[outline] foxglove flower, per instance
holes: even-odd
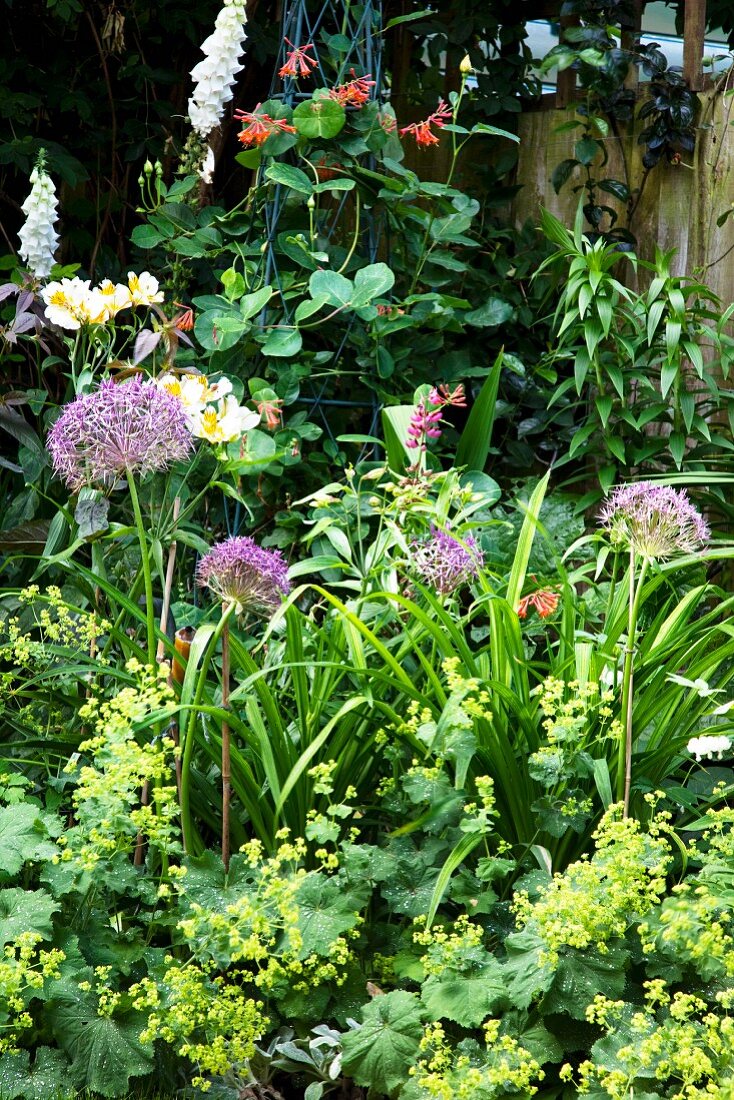
[[[94,392],[81,395],[67,405],[49,433],[48,444],[54,469],[73,493],[88,484],[108,486],[132,472],[144,476],[148,473],[165,469],[173,463],[186,458],[193,446],[182,403],[152,382],[136,377],[122,383],[106,381]]]
[[[676,553],[693,553],[710,537],[710,530],[704,519],[691,503],[684,490],[677,491],[670,487],[646,481],[616,487],[600,512],[599,517],[613,544],[622,545],[648,559],[662,560]]]
[[[252,539],[246,536],[233,536],[215,545],[207,555],[200,560],[197,570],[197,583],[212,590],[224,603],[234,603],[239,613],[249,611],[267,617],[278,607],[290,588],[287,572],[287,564],[280,552],[262,548]]]
[[[232,98],[232,89],[236,75],[243,67],[238,63],[245,37],[246,6],[243,0],[226,0],[216,18],[214,31],[204,42],[201,48],[206,57],[191,70],[191,76],[196,85],[188,104],[188,113],[194,130],[205,140],[213,129],[218,126],[224,107]]]
[[[412,547],[411,563],[415,571],[424,582],[443,595],[448,595],[478,575],[483,563],[483,555],[474,538],[470,536],[460,540],[448,532],[431,527],[430,537],[420,542],[415,542]]]
[[[19,233],[20,247],[20,254],[33,274],[38,278],[47,278],[55,262],[54,254],[59,244],[59,238],[54,228],[57,217],[58,202],[53,183],[43,166],[43,158],[39,156],[39,161],[30,174],[31,190],[21,208],[26,215],[26,220]]]

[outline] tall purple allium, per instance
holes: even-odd
[[[704,519],[691,503],[685,491],[646,481],[615,487],[599,514],[600,521],[609,534],[612,542],[629,547],[638,554],[649,559],[664,559],[677,552],[692,553],[710,537],[710,530]]]
[[[234,602],[240,611],[251,611],[268,617],[279,605],[290,588],[287,572],[287,565],[281,553],[263,548],[248,536],[233,536],[213,546],[211,550],[199,563],[197,570],[197,582],[202,586],[209,587],[223,602]]]
[[[412,549],[412,566],[424,582],[431,586],[440,593],[445,595],[449,594],[478,575],[483,563],[483,554],[472,535],[460,540],[446,531],[431,527],[430,536],[423,541],[414,543]]]
[[[88,484],[111,484],[130,473],[145,474],[166,468],[174,462],[187,457],[193,445],[191,434],[187,427],[184,408],[179,399],[149,381],[136,377],[124,382],[105,381],[92,393],[80,395],[67,406],[49,432],[48,445],[55,471],[73,492]]]

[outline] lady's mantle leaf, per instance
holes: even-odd
[[[53,933],[52,916],[60,907],[45,890],[25,890],[15,888],[0,890],[0,945],[10,943],[23,933],[27,932],[38,933],[45,939],[50,939]]]
[[[98,1016],[97,999],[93,993],[81,991],[74,982],[68,980],[59,983],[54,992],[50,1014],[56,1039],[73,1061],[69,1074],[76,1086],[107,1097],[119,1096],[127,1091],[129,1078],[149,1073],[154,1065],[149,1050],[138,1040],[146,1019],[141,1014],[129,1013],[122,1019]],[[76,977],[93,977],[93,971],[80,971]]]
[[[42,1046],[37,1050],[33,1066],[31,1068],[29,1051],[21,1050],[6,1054],[0,1060],[0,1095],[7,1100],[47,1100],[51,1097],[62,1094],[68,1082],[67,1076],[68,1066],[67,1060],[61,1052]]]
[[[408,1070],[416,1060],[423,1031],[421,1004],[414,994],[403,991],[395,991],[384,995],[378,995],[362,1009],[363,1024],[361,1028],[346,1033],[343,1038],[343,1069],[357,1084],[372,1089],[379,1094],[393,1094],[408,1078]]]
[[[303,937],[303,951],[305,955],[315,952],[320,955],[327,955],[331,946],[338,936],[351,929],[357,924],[359,911],[366,905],[371,892],[368,882],[347,885],[339,876],[326,880],[323,876],[312,872],[303,879],[299,887],[297,896],[300,929]]]
[[[421,997],[433,1020],[449,1019],[465,1027],[478,1026],[486,1018],[509,1006],[509,996],[503,980],[501,964],[489,956],[486,961],[468,970],[446,968],[440,975],[430,975],[422,987]]]
[[[47,832],[39,809],[29,804],[22,804],[0,808],[0,872],[5,872],[9,875],[16,875],[20,870],[24,862],[38,857],[42,854],[47,856],[51,854],[47,840]]]

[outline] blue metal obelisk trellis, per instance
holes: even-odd
[[[370,99],[380,102],[382,94],[382,0],[363,0],[357,3],[346,0],[283,0],[280,48],[268,97],[292,108],[311,95],[310,90],[303,90],[295,78],[278,76],[290,50],[310,44],[309,55],[315,61],[308,87],[333,87],[358,76],[368,77],[372,83],[369,90]],[[265,207],[266,240],[264,250],[264,281],[282,289],[276,244],[287,193],[278,183],[272,190]],[[372,410],[372,431],[376,426],[379,410],[376,400],[367,395],[363,401],[350,401],[325,397],[326,384],[318,387],[312,383],[304,398],[320,416],[327,436],[334,438],[323,406],[334,405]],[[377,258],[379,229],[370,215],[363,212],[360,233],[362,252],[373,263]],[[339,225],[348,199],[348,192],[343,192],[320,227],[320,232],[327,241],[331,240]],[[334,365],[339,362],[349,335],[348,325],[333,358]],[[371,157],[365,157],[365,165],[372,168]]]

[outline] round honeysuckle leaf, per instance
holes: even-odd
[[[342,105],[331,99],[320,99],[305,102],[298,105],[293,112],[293,123],[298,133],[308,139],[321,138],[334,138],[343,129],[346,119],[346,112]]]

